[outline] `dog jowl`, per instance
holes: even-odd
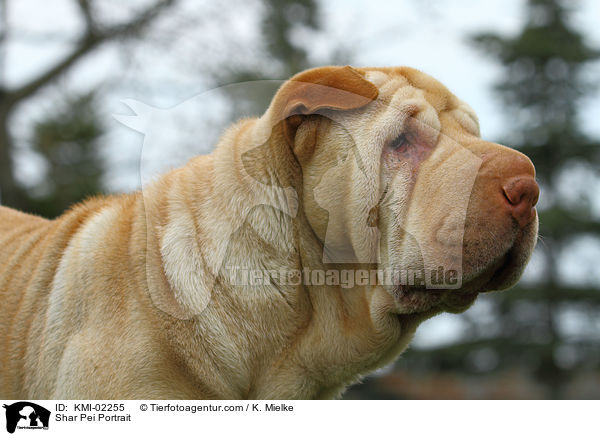
[[[23,402],[17,402],[10,405],[2,405],[6,410],[6,430],[10,433],[14,433],[17,428],[28,429],[49,429],[49,421],[51,412],[43,407],[34,403],[22,401]]]
[[[88,200],[52,222],[0,207],[0,266],[0,298],[0,398],[182,398],[263,399],[328,398],[339,396],[347,384],[400,356],[421,322],[443,311],[462,312],[483,292],[505,289],[517,283],[536,243],[538,223],[535,207],[539,193],[533,163],[520,152],[480,138],[478,119],[472,109],[436,80],[412,68],[322,67],[298,74],[282,84],[263,116],[241,120],[226,131],[212,154],[197,157],[132,194]],[[231,271],[257,273],[267,279],[246,285],[234,281]],[[294,274],[295,280],[279,281],[270,274],[274,271]]]

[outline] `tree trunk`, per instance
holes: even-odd
[[[9,129],[9,121],[11,113],[10,109],[2,105],[0,96],[0,205],[21,209],[26,207],[27,199],[26,194],[23,189],[19,187],[15,179],[14,163],[12,158],[14,150],[13,144]]]

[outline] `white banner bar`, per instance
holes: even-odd
[[[477,435],[538,434],[550,435],[581,434],[596,434],[600,431],[597,415],[600,401],[257,401],[1,401],[5,408],[2,414],[0,434],[31,435],[115,435],[210,434],[278,435],[301,434],[358,434],[362,435],[387,434]]]

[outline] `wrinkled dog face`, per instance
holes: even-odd
[[[534,208],[538,195],[534,167],[527,157],[512,149],[480,139],[478,121],[473,111],[438,82],[422,73],[408,68],[358,70],[380,90],[377,99],[364,107],[348,111],[325,111],[307,118],[298,128],[295,138],[295,147],[300,150],[317,136],[318,142],[313,152],[300,159],[304,180],[304,207],[311,226],[324,245],[324,261],[331,264],[369,264],[384,272],[382,284],[395,297],[397,313],[413,313],[434,310],[462,311],[471,304],[478,292],[508,288],[519,279],[535,245],[537,233],[537,216]]]

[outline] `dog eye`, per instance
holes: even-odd
[[[405,152],[410,144],[409,140],[406,134],[402,133],[391,142],[389,146],[391,150],[401,152]]]

